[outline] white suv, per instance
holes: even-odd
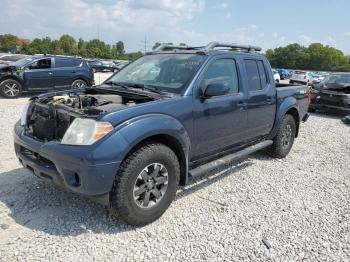
[[[296,70],[295,71],[294,70],[291,78],[290,81],[291,84],[296,83],[298,83],[310,85],[313,83],[313,74],[311,72]]]

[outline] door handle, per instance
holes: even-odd
[[[268,96],[270,97],[267,97],[266,101],[270,104],[272,103],[272,97]]]
[[[52,72],[47,73],[50,75],[52,75]]]
[[[71,73],[76,73],[76,71],[71,71]]]

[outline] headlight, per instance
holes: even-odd
[[[25,126],[27,123],[27,117],[28,109],[30,105],[31,102],[30,101],[26,103],[23,108],[21,114],[20,122],[21,126]]]
[[[60,144],[75,145],[90,145],[97,141],[113,130],[113,126],[109,122],[105,122],[97,121],[90,119],[76,118],[69,127],[66,132]]]

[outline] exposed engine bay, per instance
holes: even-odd
[[[75,118],[79,117],[94,118],[104,114],[121,110],[134,105],[155,100],[156,98],[149,96],[141,95],[134,93],[126,93],[107,91],[101,91],[93,88],[77,91],[59,92],[34,98],[31,106],[28,111],[27,134],[37,139],[45,141],[58,140],[62,139],[66,131]]]

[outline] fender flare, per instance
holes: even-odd
[[[122,158],[123,161],[132,149],[143,141],[155,136],[169,136],[181,146],[181,152],[174,152],[178,155],[181,168],[180,184],[182,185],[187,183],[188,177],[188,172],[189,154],[191,146],[190,141],[191,141],[187,131],[183,125],[178,120],[171,116],[163,114],[148,114],[146,115],[142,115],[128,120],[117,126],[116,131],[128,142],[128,148],[125,148]]]
[[[297,111],[298,117],[298,121],[296,121],[297,128],[296,137],[298,134],[299,124],[300,118],[301,120],[300,116],[299,111],[300,113],[299,106],[297,100],[293,97],[288,97],[279,105],[278,110],[276,116],[275,122],[273,127],[268,138],[268,139],[272,139],[276,136],[281,123],[284,117],[289,110],[293,109]]]

